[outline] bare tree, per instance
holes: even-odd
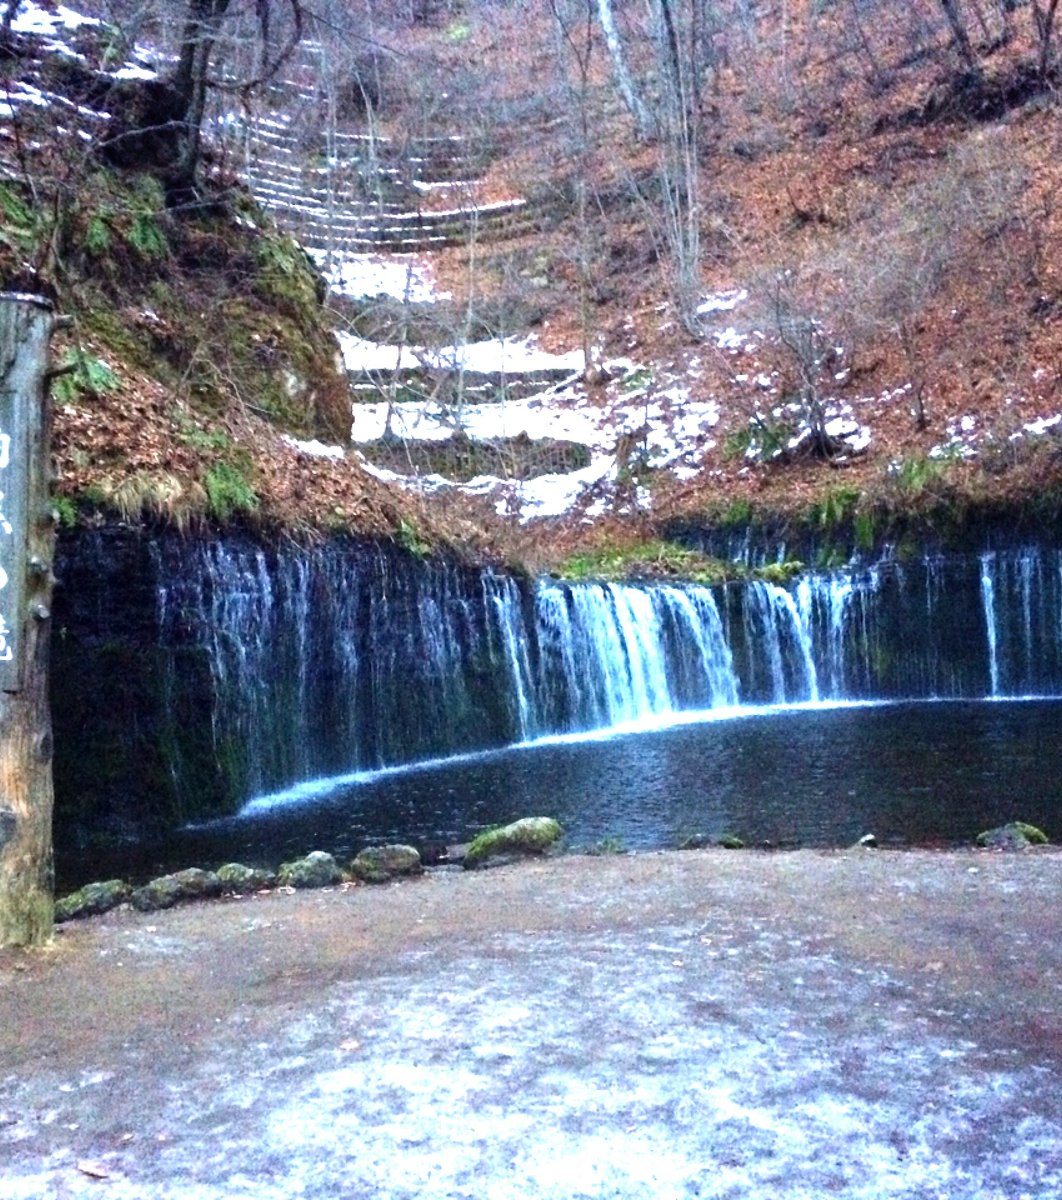
[[[566,55],[575,64],[575,79],[570,81],[566,71],[564,82],[569,95],[566,108],[575,115],[570,123],[572,148],[575,162],[574,193],[577,230],[575,254],[579,293],[580,323],[585,370],[591,367],[593,348],[593,322],[591,304],[593,281],[594,238],[590,218],[590,162],[593,150],[590,114],[590,76],[594,46],[593,8],[590,0],[550,0],[556,28]],[[609,0],[599,0],[599,6]]]
[[[825,323],[815,311],[814,298],[809,295],[810,282],[799,275],[795,268],[785,268],[767,282],[765,289],[775,332],[795,371],[795,386],[791,399],[799,407],[799,419],[806,450],[814,457],[829,459],[840,449],[838,442],[829,435],[824,386],[831,377],[836,355],[832,341],[827,335]]]
[[[668,281],[680,323],[695,338],[701,334],[697,310],[701,288],[701,204],[700,151],[704,81],[714,66],[711,31],[720,26],[714,15],[714,0],[647,0],[648,25],[636,30],[628,25],[627,37],[632,43],[640,33],[637,58],[652,83],[637,94],[633,106],[623,81],[629,54],[617,31],[611,0],[596,0],[596,9],[619,87],[640,128],[651,133],[658,157],[654,180],[633,183],[645,211],[650,231],[671,269]]]
[[[617,87],[634,120],[640,137],[647,140],[654,135],[656,128],[654,119],[646,101],[635,84],[628,62],[626,51],[615,22],[613,0],[596,0],[596,9],[610,58]]]
[[[979,69],[979,62],[972,45],[966,25],[965,19],[957,0],[938,0],[949,24],[955,45],[966,68],[972,73],[977,73]]]
[[[1038,73],[1041,80],[1045,82],[1052,66],[1052,49],[1058,0],[1048,0],[1046,5],[1040,0],[1032,0],[1032,10],[1039,46],[1038,65]]]
[[[175,68],[165,80],[125,80],[115,85],[108,103],[115,115],[111,135],[100,144],[104,154],[118,164],[154,168],[165,182],[171,204],[195,198],[208,92],[217,89],[246,99],[252,91],[276,75],[302,37],[304,21],[303,0],[286,0],[282,11],[277,0],[250,0],[185,0]],[[232,41],[240,47],[253,40],[256,48],[253,67],[239,74],[217,63],[224,26],[238,24],[253,31],[253,39],[241,34]]]
[[[823,253],[823,268],[840,281],[830,311],[855,344],[882,337],[896,339],[906,361],[913,422],[918,429],[925,429],[932,415],[926,389],[926,349],[919,339],[923,315],[950,279],[960,272],[985,280],[987,270],[1009,279],[1020,275],[1014,260],[1023,226],[1018,212],[1026,178],[1000,138],[975,134],[953,152],[948,159],[855,228],[846,229],[834,252]]]

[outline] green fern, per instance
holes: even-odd
[[[430,543],[424,539],[415,525],[406,518],[401,518],[396,533],[396,540],[401,547],[409,553],[419,558],[423,558],[429,554],[431,549]]]
[[[53,397],[59,404],[73,404],[84,395],[97,396],[116,390],[119,383],[118,376],[106,362],[79,349],[72,349],[66,353],[59,365],[60,374],[56,377],[52,386]]]
[[[863,509],[856,512],[854,518],[854,535],[857,548],[867,552],[873,548],[875,539],[875,520],[874,513],[868,509]]]
[[[209,468],[203,481],[207,497],[209,514],[218,521],[226,521],[238,513],[252,513],[259,507],[259,499],[255,491],[238,467],[226,462],[220,462]]]

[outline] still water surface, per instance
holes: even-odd
[[[180,831],[164,845],[129,847],[90,856],[59,851],[59,872],[66,885],[111,874],[140,875],[231,860],[270,865],[317,848],[348,858],[367,844],[401,840],[422,846],[466,841],[482,827],[534,814],[554,815],[565,826],[569,848],[590,848],[608,838],[630,849],[672,847],[691,835],[736,834],[750,844],[843,846],[872,831],[885,845],[967,842],[983,829],[1017,817],[1042,826],[1054,840],[1062,838],[1062,699],[1016,701],[936,702],[763,710],[655,730],[516,747],[426,766],[360,776],[344,785],[325,782],[250,805],[243,816]]]

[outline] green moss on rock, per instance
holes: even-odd
[[[343,881],[343,874],[332,855],[322,851],[313,851],[304,857],[281,865],[278,872],[277,880],[280,886],[287,886],[297,888],[317,888],[335,885]]]
[[[665,540],[652,539],[621,547],[607,546],[577,553],[562,562],[555,573],[561,578],[576,582],[591,580],[626,581],[677,580],[709,585],[723,582],[734,573],[732,568],[715,558]]]
[[[756,569],[753,573],[753,577],[762,581],[780,586],[784,586],[797,575],[803,572],[805,568],[804,563],[798,560],[785,560],[787,561],[770,563]]]
[[[483,832],[475,838],[467,850],[464,860],[466,870],[481,865],[491,858],[506,856],[542,855],[562,837],[562,828],[555,819],[547,817],[532,817],[522,819],[508,825]]]
[[[157,878],[132,892],[130,899],[134,907],[141,911],[152,911],[169,908],[182,901],[215,897],[221,894],[222,885],[216,873],[198,868],[189,868],[179,872]]]
[[[367,883],[384,883],[394,878],[420,874],[423,868],[419,852],[413,847],[401,844],[392,844],[383,846],[363,849],[351,863],[350,872],[355,878]]]
[[[193,899],[215,897],[221,894],[222,884],[216,873],[199,868],[194,867],[185,869],[174,874],[173,878],[178,882],[182,892],[182,898]]]
[[[55,921],[59,923],[88,916],[103,914],[130,898],[132,889],[126,881],[118,879],[89,883],[80,889],[58,900],[55,905]]]
[[[177,904],[183,895],[181,886],[173,875],[167,875],[155,879],[132,892],[130,899],[132,904],[138,911],[147,912],[170,908]]]
[[[255,868],[234,862],[225,864],[217,869],[216,874],[223,892],[238,895],[245,894],[275,885],[276,873],[260,868]]]
[[[1021,849],[1031,845],[1041,845],[1048,844],[1049,840],[1042,830],[1026,822],[1014,821],[993,829],[981,832],[976,839],[977,845],[988,848],[1010,850]]]

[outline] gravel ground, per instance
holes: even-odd
[[[256,896],[143,916],[127,910],[64,928],[49,951],[0,956],[0,1194],[7,1200],[81,1197],[288,1200],[293,1197],[451,1198],[696,1197],[1058,1197],[1062,1188],[1062,856],[1052,851],[944,853],[863,851],[772,854],[715,851],[551,860],[475,873],[443,872],[385,887]]]

